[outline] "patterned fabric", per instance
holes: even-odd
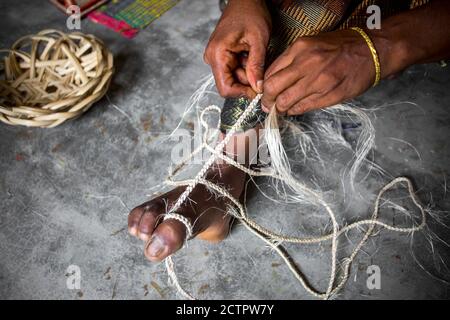
[[[270,64],[279,55],[292,43],[298,38],[304,36],[310,36],[320,33],[334,30],[342,19],[351,1],[352,0],[302,0],[292,1],[281,1],[278,5],[276,0],[271,6],[269,3],[269,8],[272,14],[273,30],[268,51],[268,59],[267,64]]]
[[[272,16],[273,28],[268,48],[266,65],[270,65],[276,58],[279,55],[298,38],[304,36],[311,36],[319,33],[359,26],[364,28],[368,16],[366,12],[367,7],[371,5],[378,5],[381,9],[382,19],[406,10],[412,9],[425,4],[430,0],[273,0],[267,2]],[[225,130],[233,125],[248,104],[248,99],[242,98],[235,98],[233,99],[226,99],[221,116],[222,130]],[[264,113],[259,109],[256,113],[249,118],[242,130],[246,130],[255,126],[255,118],[259,121],[264,119]]]
[[[272,15],[273,25],[273,31],[269,46],[268,65],[291,44],[300,37],[305,36],[311,36],[322,32],[326,32],[338,29],[347,29],[351,27],[365,27],[368,16],[366,12],[367,7],[371,5],[379,5],[383,19],[403,11],[415,8],[429,2],[429,0],[287,0],[283,1],[277,0],[273,0],[268,4]]]
[[[245,97],[241,97],[239,98],[229,98],[225,100],[224,105],[221,112],[221,130],[224,131],[230,129],[244,111],[251,101]],[[253,111],[245,120],[245,124],[240,130],[244,131],[248,129],[253,128],[259,123],[263,122],[265,117],[265,113],[261,109],[260,102]]]

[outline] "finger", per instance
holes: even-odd
[[[236,97],[245,96],[249,97],[254,96],[254,92],[250,86],[246,86],[237,82],[233,75],[233,71],[236,69],[237,65],[233,62],[225,62],[227,63],[214,64],[212,65],[213,73],[215,79],[216,85],[220,95],[224,97]]]
[[[219,52],[216,56],[215,60],[211,62],[211,66],[215,80],[218,91],[223,96],[231,94],[230,90],[235,80],[233,76],[233,70],[237,68],[238,64],[237,59],[233,54],[229,53],[219,54]]]
[[[334,105],[343,101],[342,95],[337,91],[332,91],[325,95],[319,94],[313,94],[305,98],[298,102],[292,107],[287,111],[287,115],[299,115],[313,110],[325,108]]]
[[[289,105],[295,104],[296,95],[302,92],[297,89],[290,88],[297,82],[301,81],[303,76],[300,73],[295,65],[291,65],[286,68],[281,70],[274,74],[270,77],[265,80],[264,85],[264,94],[262,98],[262,105],[267,109],[271,109],[276,103],[277,110],[283,112],[287,110]],[[284,95],[281,94],[287,91]],[[280,103],[280,106],[277,104]]]
[[[186,229],[184,225],[180,222],[176,220],[172,219],[168,219],[160,224],[154,231],[152,236],[149,241],[146,245],[144,252],[145,256],[151,261],[157,262],[162,260],[181,248],[185,240],[186,234]]]
[[[309,76],[304,76],[298,80],[293,84],[276,97],[276,101],[275,105],[279,113],[287,112],[291,108],[297,103],[303,99],[308,97],[317,93],[317,91],[313,83],[313,79]]]
[[[250,85],[248,80],[247,77],[245,70],[242,68],[237,68],[234,72],[234,74],[237,80],[242,84],[246,86],[248,86]]]
[[[316,109],[324,108],[341,102],[347,98],[344,92],[346,92],[345,88],[343,88],[345,82],[345,78],[338,79],[329,75],[322,74],[323,81],[318,81],[315,91],[313,85],[310,86],[312,90],[303,97],[293,106],[287,112],[288,115],[298,115]],[[309,83],[311,81],[305,80],[303,84]],[[320,80],[321,76],[315,77]]]
[[[233,71],[239,66],[238,56],[235,54],[227,50],[216,50],[213,58],[210,65],[212,69],[216,84],[218,90],[221,95],[227,97],[243,95],[244,93],[239,87],[233,86],[236,81],[233,75]]]
[[[293,57],[286,51],[285,51],[274,61],[272,63],[266,70],[264,76],[264,80],[268,79],[270,77],[275,73],[279,71],[288,67],[293,61]]]
[[[266,50],[265,46],[262,45],[260,41],[254,41],[250,45],[250,49],[248,57],[246,64],[246,71],[247,77],[251,86],[254,91],[258,93],[262,93],[263,89],[264,67],[265,58]]]

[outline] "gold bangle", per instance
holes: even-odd
[[[374,88],[380,81],[381,77],[381,69],[378,54],[376,49],[372,41],[365,31],[362,29],[358,27],[352,27],[351,29],[357,32],[363,37],[367,44],[372,55],[375,67],[376,74],[375,75],[375,79],[373,85]]]

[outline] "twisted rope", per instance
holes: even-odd
[[[173,212],[165,214],[163,220],[165,221],[169,219],[173,219],[178,221],[182,223],[185,226],[186,230],[186,235],[185,239],[188,240],[192,237],[193,233],[193,227],[189,219],[177,213]]]
[[[174,212],[183,204],[197,184],[202,184],[226,198],[235,206],[237,212],[230,212],[243,223],[248,230],[269,245],[284,261],[293,275],[307,292],[316,298],[327,299],[339,292],[345,284],[348,279],[351,264],[365,243],[372,234],[376,226],[392,231],[402,233],[410,233],[422,230],[426,223],[426,212],[414,192],[412,182],[407,177],[397,177],[383,187],[377,195],[370,219],[360,220],[339,229],[334,212],[319,194],[291,176],[283,175],[273,169],[262,171],[256,171],[241,165],[226,155],[222,151],[233,135],[248,115],[255,107],[262,95],[257,95],[221,142],[213,149],[208,143],[208,137],[209,127],[203,117],[206,112],[213,111],[221,112],[217,106],[210,106],[203,110],[200,119],[202,126],[206,129],[202,144],[176,167],[174,171],[170,173],[167,182],[174,186],[188,186],[168,213],[168,218],[173,217]],[[326,210],[333,224],[333,232],[321,236],[304,238],[284,235],[265,228],[249,217],[243,205],[224,188],[205,179],[206,172],[217,159],[220,159],[252,176],[265,176],[281,180],[294,186],[317,199],[318,203]],[[304,276],[280,244],[284,242],[300,244],[313,244],[332,240],[331,251],[331,270],[328,285],[325,292],[321,292],[310,285]],[[400,184],[406,184],[409,195],[414,205],[420,210],[421,220],[419,224],[411,227],[394,227],[378,220],[380,201],[385,192]],[[337,270],[336,272],[338,237],[351,230],[363,226],[369,226],[363,237],[343,264],[343,272],[336,284]],[[211,152],[210,157],[194,179],[175,181],[173,178],[179,170],[185,166],[187,162],[204,148]],[[168,256],[165,261],[170,281],[185,299],[195,299],[192,295],[182,288],[178,280],[172,258]],[[278,128],[275,114],[271,113],[266,121],[266,129]],[[274,148],[269,146],[269,152]],[[185,224],[188,230],[189,225]]]

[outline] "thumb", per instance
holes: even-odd
[[[264,46],[260,44],[253,44],[250,48],[247,62],[246,67],[246,74],[250,85],[254,91],[258,93],[262,93],[263,87],[264,70],[264,66],[266,50]]]

